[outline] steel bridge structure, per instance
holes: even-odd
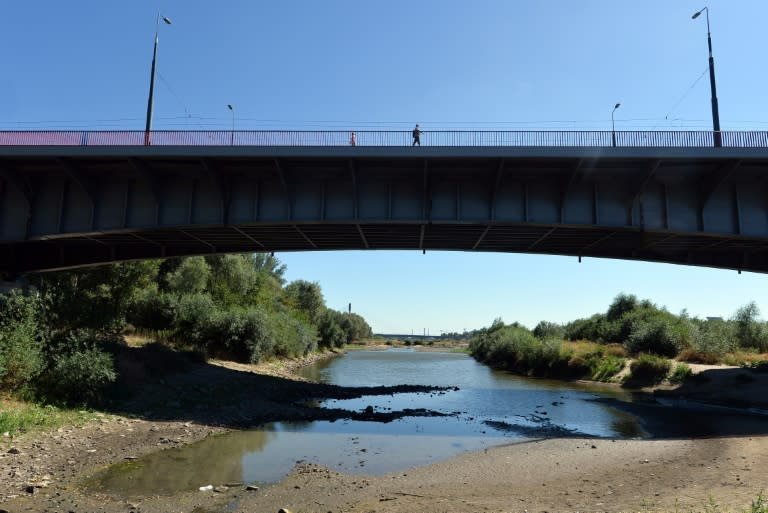
[[[549,254],[639,260],[768,272],[768,132],[720,132],[717,147],[713,132],[450,131],[422,132],[420,146],[412,146],[411,132],[357,131],[353,147],[350,131],[218,131],[214,132],[0,131],[0,272],[6,276],[127,260],[221,253],[335,250],[444,250]]]

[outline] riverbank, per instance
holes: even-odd
[[[246,492],[244,483],[212,483],[219,491],[190,490],[168,497],[115,497],[89,492],[78,487],[84,478],[113,463],[130,460],[153,451],[184,445],[220,432],[274,420],[313,420],[317,418],[350,418],[351,412],[311,409],[296,402],[307,397],[353,397],[359,390],[307,383],[292,373],[304,360],[250,366],[223,362],[199,365],[145,386],[139,400],[100,414],[96,420],[81,427],[0,440],[0,508],[9,511],[197,512],[234,511],[276,511],[282,507],[296,511],[370,512],[569,511],[702,511],[711,493],[724,510],[743,511],[768,482],[768,438],[765,418],[709,415],[713,432],[708,438],[691,440],[679,435],[659,440],[554,439],[515,444],[462,455],[436,464],[385,476],[344,475],[316,465],[299,464],[280,484]],[[411,390],[404,387],[378,388],[380,394]],[[666,423],[674,423],[676,410],[667,409]],[[359,418],[374,419],[357,411]],[[327,353],[311,359],[335,356]]]

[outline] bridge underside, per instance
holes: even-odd
[[[554,225],[531,226],[527,225],[410,224],[273,224],[269,225],[229,225],[107,233],[32,241],[4,246],[0,263],[3,268],[20,272],[35,270],[57,269],[117,261],[221,253],[306,251],[313,250],[446,250],[543,254],[626,259],[715,267],[764,272],[768,271],[767,241],[740,238],[650,232],[627,229],[604,229],[590,226],[578,227]]]
[[[204,149],[192,156],[188,148],[99,148],[26,150],[17,154],[6,148],[0,155],[0,273],[13,274],[126,260],[215,253],[366,249],[444,250],[531,253],[642,260],[768,272],[768,152],[742,153],[687,150],[660,156],[658,150],[582,149],[576,150],[485,148],[480,151],[467,148],[399,149],[326,148],[307,153],[307,149],[227,148]]]

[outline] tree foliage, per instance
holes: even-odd
[[[195,349],[201,354],[255,363],[265,358],[303,356],[316,349],[319,342],[332,348],[371,335],[371,329],[361,316],[327,310],[319,284],[300,280],[285,286],[285,266],[271,254],[238,254],[130,262],[38,275],[30,279],[31,288],[27,296],[17,291],[0,297],[0,387],[11,392],[32,386],[34,394],[53,400],[73,403],[98,401],[118,375],[115,356],[123,353],[122,330],[129,324],[136,329],[151,333],[168,343]]]

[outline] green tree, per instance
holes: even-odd
[[[752,348],[761,351],[768,351],[768,331],[764,325],[759,321],[760,311],[756,303],[753,301],[737,310],[733,318],[735,325],[735,336],[740,346],[744,348]]]
[[[321,315],[318,327],[318,332],[320,340],[320,346],[327,348],[341,348],[347,341],[347,335],[345,331],[342,327],[339,321],[340,314],[336,311],[328,309]]]
[[[176,294],[181,295],[200,293],[206,289],[211,273],[211,267],[203,256],[193,256],[180,259],[177,267],[172,271],[166,274],[165,279],[169,291]]]
[[[208,289],[214,299],[219,303],[225,305],[243,305],[255,302],[251,296],[255,288],[258,279],[257,272],[253,266],[250,255],[220,255],[205,257],[210,266],[211,272]]]
[[[123,326],[126,314],[137,291],[151,286],[156,280],[159,264],[155,259],[136,262],[125,262],[69,271],[63,271],[38,275],[30,280],[40,292],[46,307],[46,321],[53,329],[62,330],[81,328],[88,328],[103,331],[115,331]]]
[[[310,324],[317,326],[321,316],[325,309],[325,303],[320,286],[315,282],[309,282],[305,280],[296,280],[288,285],[285,289],[285,295],[288,305],[302,313]]]

